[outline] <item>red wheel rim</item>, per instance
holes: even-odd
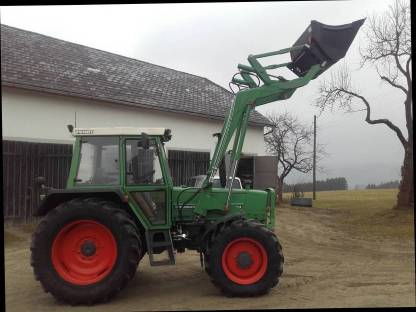
[[[259,281],[264,275],[267,269],[268,258],[265,248],[257,241],[247,237],[243,237],[231,241],[226,247],[222,256],[222,268],[226,276],[232,281],[238,284],[245,285],[253,284]]]
[[[117,245],[114,236],[108,228],[98,222],[90,220],[77,220],[66,225],[57,235],[53,241],[51,255],[53,265],[56,271],[64,280],[73,284],[82,285],[87,285],[95,283],[106,277],[111,271],[116,261],[117,255]]]

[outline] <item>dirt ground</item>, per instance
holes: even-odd
[[[39,283],[34,280],[32,269],[29,264],[30,258],[28,233],[22,238],[22,232],[8,231],[9,241],[5,250],[6,286],[6,311],[85,311],[112,311],[190,310],[286,308],[374,307],[407,306],[415,306],[415,256],[413,235],[407,239],[395,236],[366,234],[362,225],[346,222],[350,216],[350,212],[340,209],[308,208],[298,208],[285,206],[277,209],[277,234],[282,244],[285,257],[284,272],[278,285],[265,296],[253,298],[226,298],[212,285],[199,262],[199,256],[196,252],[178,253],[176,266],[150,267],[146,257],[140,264],[136,276],[126,288],[108,303],[89,307],[72,307],[58,302],[49,294],[44,293]],[[413,222],[405,222],[405,226],[410,227],[413,234]]]

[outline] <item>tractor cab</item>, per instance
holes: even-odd
[[[159,158],[162,148],[160,145],[169,140],[166,134],[171,130],[162,128],[126,128],[110,127],[108,128],[78,128],[74,129],[73,134],[76,138],[76,147],[79,150],[77,154],[79,157],[75,160],[78,164],[76,172],[70,172],[76,175],[68,181],[69,186],[115,185],[128,184],[164,184],[164,179]],[[126,161],[124,166],[120,166],[121,160],[124,155]]]
[[[168,226],[170,214],[167,213],[167,200],[170,195],[168,190],[172,185],[163,144],[171,139],[170,129],[158,128],[112,127],[106,128],[75,128],[72,132],[76,139],[74,147],[74,155],[67,184],[67,190],[81,190],[112,189],[120,191],[125,197],[143,221],[149,228],[155,225]]]

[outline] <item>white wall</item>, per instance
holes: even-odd
[[[180,149],[194,151],[210,151],[212,156],[217,138],[211,137],[213,133],[221,131],[222,121],[181,114],[169,113],[146,109],[129,107],[122,105],[96,101],[80,99],[74,97],[54,95],[47,93],[26,90],[8,87],[2,87],[2,117],[3,139],[26,141],[61,143],[71,143],[73,139],[67,129],[66,125],[70,124],[74,125],[75,111],[77,116],[77,127],[129,126],[142,127],[166,127],[172,130],[172,140],[166,144],[166,149]],[[259,155],[265,155],[263,129],[262,127],[249,127],[243,149],[243,153]]]

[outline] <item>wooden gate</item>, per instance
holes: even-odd
[[[39,176],[45,176],[47,185],[56,188],[64,188],[69,172],[72,153],[72,145],[64,144],[36,143],[4,140],[2,144],[3,150],[3,211],[4,219],[27,220],[32,219],[33,212],[39,204],[39,191],[36,186],[35,182],[35,178]]]

